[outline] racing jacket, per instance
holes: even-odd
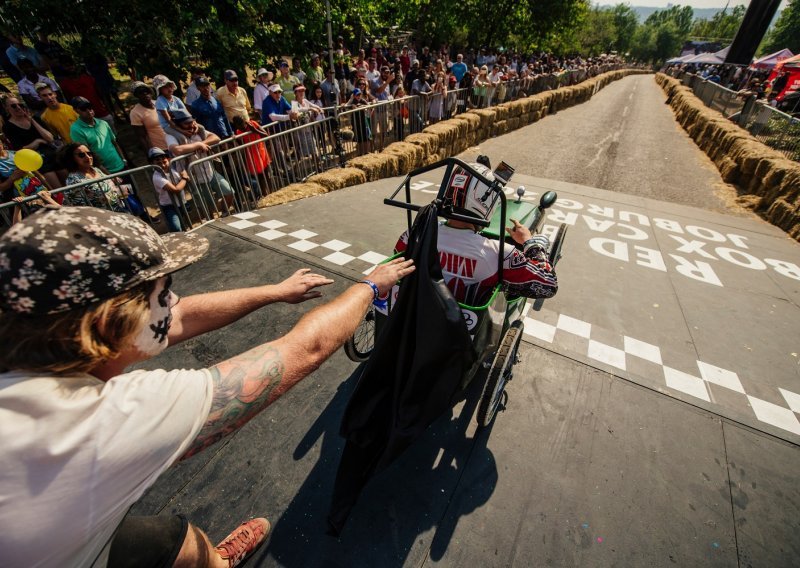
[[[499,248],[499,241],[487,238],[468,229],[457,229],[441,223],[438,230],[438,248],[443,277],[448,287],[459,302],[470,305],[479,305],[487,300],[498,281],[497,271]],[[558,290],[556,274],[547,259],[546,250],[537,242],[531,242],[521,251],[509,244],[504,245],[504,272],[505,290],[514,295],[532,298],[551,298]],[[408,236],[407,231],[402,234],[395,247],[395,252],[405,252]]]

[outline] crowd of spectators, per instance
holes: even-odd
[[[17,84],[17,93],[4,93],[2,108],[2,130],[5,141],[5,169],[0,168],[0,188],[4,202],[23,195],[22,186],[54,189],[103,174],[119,173],[129,167],[128,153],[117,141],[117,122],[128,122],[135,132],[140,152],[149,156],[151,163],[188,154],[193,160],[209,153],[209,146],[236,135],[252,140],[301,124],[326,118],[337,104],[340,110],[355,109],[412,95],[422,97],[421,109],[411,114],[405,104],[398,105],[393,116],[380,118],[379,130],[394,130],[401,140],[409,120],[432,123],[450,116],[456,104],[466,107],[485,107],[505,99],[507,84],[528,85],[537,78],[579,69],[593,76],[610,64],[622,63],[615,55],[587,59],[579,57],[564,58],[547,53],[530,54],[490,49],[469,49],[459,52],[446,45],[437,50],[415,48],[413,43],[397,49],[372,45],[351,52],[339,36],[332,57],[326,52],[274,61],[257,70],[251,86],[237,70],[227,69],[216,84],[202,67],[191,67],[189,78],[178,81],[159,73],[148,82],[134,81],[129,84],[132,105],[126,111],[105,57],[96,53],[79,63],[58,43],[40,32],[32,47],[20,35],[6,35],[8,46],[0,62]],[[88,204],[98,201],[117,210],[136,197],[128,179],[120,177],[87,189],[77,201]],[[24,178],[10,181],[14,151],[31,148],[42,156],[43,164],[38,172],[26,173]],[[369,112],[353,114],[352,135],[361,153],[370,151],[373,131]],[[219,173],[207,172],[208,199],[231,200],[231,186]],[[255,148],[259,156],[248,156],[249,175],[258,176],[271,162],[266,152]],[[154,176],[155,187],[178,187],[180,172],[162,174]],[[168,195],[158,197],[171,231],[181,227],[167,207]],[[312,139],[301,152],[305,156],[314,150]],[[530,93],[520,88],[520,96]]]

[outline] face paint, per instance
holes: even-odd
[[[178,302],[178,297],[170,291],[171,277],[168,276],[159,280],[155,288],[149,297],[150,313],[149,321],[141,330],[135,340],[135,347],[141,352],[150,356],[157,355],[169,345],[167,335],[171,321],[171,308]]]

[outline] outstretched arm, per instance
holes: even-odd
[[[287,335],[218,364],[210,369],[213,379],[214,394],[211,409],[206,422],[184,458],[189,457],[211,445],[226,435],[237,430],[275,400],[316,369],[352,335],[374,296],[372,288],[360,282],[352,286],[336,299],[306,314]],[[367,277],[378,286],[381,293],[387,293],[396,281],[414,270],[411,261],[396,260],[380,266]]]
[[[294,304],[322,296],[322,292],[316,289],[334,282],[318,274],[311,273],[310,269],[301,269],[279,284],[194,295],[183,298],[173,309],[173,317],[169,332],[169,344],[173,345],[182,341],[225,326],[236,321],[255,310],[272,303],[283,302]]]

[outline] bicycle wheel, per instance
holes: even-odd
[[[518,350],[522,337],[524,327],[521,319],[513,322],[503,337],[502,341],[493,361],[479,404],[476,417],[479,427],[486,427],[491,423],[497,412],[506,384],[513,376],[512,368],[515,363]]]
[[[349,359],[355,362],[362,362],[368,359],[374,347],[375,335],[375,315],[374,306],[371,306],[351,337],[344,343],[344,350]]]
[[[549,263],[553,266],[555,266],[562,256],[561,252],[568,227],[567,223],[562,223],[559,227],[553,240],[548,259]]]

